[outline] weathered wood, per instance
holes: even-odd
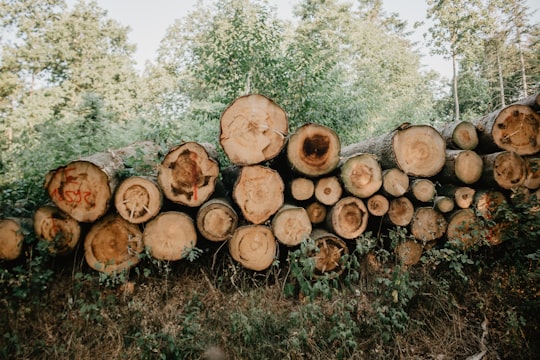
[[[25,236],[29,234],[28,230],[32,225],[32,220],[24,218],[7,218],[5,219],[0,219],[0,260],[6,260],[8,261],[15,260],[21,256]]]
[[[387,215],[390,222],[394,225],[403,227],[409,225],[411,221],[414,214],[414,207],[412,202],[407,198],[402,196],[391,200],[390,201],[389,209]]]
[[[410,224],[410,230],[415,239],[423,242],[427,242],[439,239],[446,233],[448,224],[443,214],[431,207],[418,207],[415,211]]]
[[[203,203],[214,193],[216,184],[219,174],[219,166],[217,161],[211,157],[205,145],[194,142],[186,142],[171,149],[164,158],[158,169],[157,181],[162,191],[166,198],[178,204],[190,207],[195,207],[199,206]]]
[[[305,208],[291,205],[289,204],[284,204],[277,212],[272,219],[271,228],[278,242],[287,246],[295,246],[300,244],[304,240],[308,239],[312,231],[312,224]]]
[[[116,190],[114,197],[114,205],[120,216],[132,223],[138,224],[146,222],[155,217],[161,209],[163,202],[163,194],[155,179],[149,177],[133,176],[123,180]]]
[[[295,171],[309,177],[315,177],[328,174],[337,168],[340,158],[340,154],[341,144],[338,136],[334,130],[322,125],[312,123],[308,123],[301,126],[291,135],[287,144],[287,158],[289,163]]]
[[[173,261],[182,259],[187,256],[197,243],[197,235],[193,219],[185,213],[177,211],[167,211],[160,214],[146,224],[143,234],[143,241],[151,256],[156,259]]]
[[[343,189],[339,180],[337,176],[328,176],[317,179],[315,183],[315,188],[314,193],[316,201],[317,200],[321,203],[328,206],[334,205],[341,197],[343,193]]]
[[[327,209],[325,205],[317,201],[314,201],[307,205],[306,208],[309,218],[312,224],[320,224],[325,221],[327,214]]]
[[[453,198],[446,196],[437,196],[434,201],[434,208],[438,210],[440,212],[444,214],[449,213],[453,211],[455,207],[455,202]]]
[[[414,179],[411,183],[410,190],[410,194],[412,197],[414,199],[421,202],[431,202],[436,197],[437,191],[434,182],[428,179],[425,179]]]
[[[467,185],[476,183],[482,177],[483,165],[482,157],[472,150],[446,150],[446,161],[444,166],[438,177],[444,183],[458,183]]]
[[[270,228],[264,225],[245,225],[237,228],[232,237],[228,242],[229,250],[231,257],[245,268],[256,271],[261,271],[270,267],[275,259],[277,250],[277,242]]]
[[[395,251],[397,257],[402,265],[406,266],[410,266],[415,265],[420,261],[422,255],[423,249],[422,245],[417,242],[413,240],[408,240],[398,244],[394,251]]]
[[[527,174],[527,168],[525,160],[521,156],[514,152],[506,151],[499,152],[481,156],[484,164],[482,176],[481,178],[483,183],[488,186],[498,186],[504,189],[510,189],[519,187],[525,182]]]
[[[224,241],[230,238],[238,226],[238,215],[233,207],[231,202],[226,198],[221,197],[208,200],[202,205],[197,212],[196,221],[197,228],[203,237],[214,242]]]
[[[351,156],[344,160],[340,167],[340,177],[346,190],[353,195],[362,198],[368,198],[377,192],[381,187],[383,182],[382,177],[382,169],[376,156],[371,154],[364,153]]]
[[[388,198],[380,194],[375,194],[368,199],[366,204],[368,210],[371,215],[379,217],[384,216],[388,212],[389,208],[389,202]]]
[[[447,149],[462,150],[474,150],[477,146],[479,142],[477,130],[474,124],[468,121],[452,121],[454,122],[447,123],[439,130],[446,144]]]
[[[525,180],[523,184],[526,188],[533,190],[540,188],[540,157],[526,157],[525,159],[527,170],[527,175]]]
[[[88,265],[93,269],[107,274],[118,273],[129,269],[139,263],[140,259],[139,255],[144,249],[142,238],[142,234],[138,226],[129,222],[118,215],[108,215],[97,222],[93,224],[84,241],[85,259]]]
[[[34,231],[37,237],[50,243],[48,247],[50,253],[60,255],[70,253],[77,245],[81,237],[81,226],[77,221],[53,205],[44,205],[36,210],[33,217]]]
[[[314,195],[315,189],[315,185],[313,180],[303,177],[297,177],[289,181],[288,185],[289,191],[293,199],[300,201],[304,201],[310,199]]]
[[[353,239],[361,235],[366,229],[368,221],[368,211],[363,201],[355,196],[348,196],[341,199],[333,206],[330,209],[327,216],[327,225],[331,232],[344,239]]]
[[[479,243],[482,238],[482,227],[473,209],[467,208],[469,209],[460,209],[451,214],[448,221],[447,234],[447,240],[454,243],[461,244],[466,248],[468,248]]]
[[[397,168],[392,168],[390,169],[383,170],[382,179],[383,180],[382,187],[383,191],[387,194],[393,197],[399,197],[404,195],[409,190],[410,180],[408,175],[401,170]]]
[[[314,241],[318,251],[310,255],[315,258],[315,266],[314,277],[316,278],[323,275],[334,277],[338,276],[343,272],[345,265],[342,260],[343,255],[348,254],[348,248],[345,242],[336,235],[321,229],[314,229],[312,232],[311,237]]]
[[[219,141],[226,155],[233,164],[240,165],[251,165],[258,164],[276,157],[284,147],[288,133],[288,121],[286,113],[280,106],[270,99],[262,95],[252,94],[239,97],[232,102],[223,112],[220,119],[220,134]]]
[[[240,208],[245,219],[254,224],[262,224],[278,211],[284,202],[284,184],[282,179],[278,172],[270,168],[259,165],[244,166],[240,171],[239,176],[233,188],[233,199]]]

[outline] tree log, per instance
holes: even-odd
[[[173,261],[182,259],[187,256],[197,243],[197,235],[193,219],[185,213],[176,211],[163,212],[146,224],[143,234],[143,241],[145,246],[149,251],[151,256],[156,259]]]
[[[523,105],[528,106],[534,111],[538,113],[540,112],[540,92],[535,94],[534,94],[527,97],[516,102],[515,104],[519,104]]]
[[[411,233],[414,237],[416,239],[423,242],[427,242],[439,239],[447,232],[447,221],[441,213],[431,207],[420,207],[415,210],[414,215],[411,221],[410,226]]]
[[[220,119],[220,143],[225,153],[231,162],[236,165],[254,165],[272,159],[278,155],[284,146],[288,131],[288,121],[285,111],[277,104],[264,96],[256,94],[252,94],[237,98],[223,112]]]
[[[15,218],[0,219],[0,260],[9,260],[7,261],[15,260],[20,257],[23,249],[24,238],[29,233],[28,229],[31,227],[32,221],[31,219]]]
[[[435,185],[432,180],[426,179],[416,179],[412,181],[410,189],[410,193],[415,200],[422,202],[431,202],[435,197],[437,193]]]
[[[523,184],[527,188],[531,190],[535,190],[540,188],[540,157],[527,157],[525,159],[527,170],[527,176]]]
[[[317,201],[314,201],[306,206],[306,210],[308,214],[310,220],[312,224],[319,224],[325,221],[327,214],[327,210],[326,206]]]
[[[446,196],[452,198],[457,206],[461,208],[468,208],[473,204],[474,197],[476,190],[470,187],[464,186],[459,186],[452,184],[446,184],[438,190],[438,194],[442,196]]]
[[[422,245],[415,241],[411,240],[408,240],[401,243],[395,248],[395,252],[401,264],[405,266],[409,266],[416,265],[420,261],[423,250]]]
[[[434,201],[434,208],[438,210],[440,212],[444,214],[449,213],[453,211],[455,206],[455,202],[453,198],[446,196],[437,196]]]
[[[383,171],[382,178],[383,182],[382,185],[383,191],[393,197],[399,197],[404,195],[409,189],[409,185],[410,180],[408,175],[401,170],[397,168],[391,168]]]
[[[446,163],[438,177],[445,183],[457,182],[468,185],[476,183],[481,177],[483,169],[483,162],[481,156],[471,150],[446,150]]]
[[[330,277],[335,277],[340,275],[343,271],[345,266],[342,260],[342,256],[349,253],[346,243],[336,235],[321,229],[314,229],[310,237],[313,239],[318,250],[315,254],[311,255],[315,257],[315,266],[314,277],[316,278],[326,274]]]
[[[338,135],[331,129],[322,125],[311,123],[301,125],[290,137],[287,146],[287,158],[289,163],[295,171],[309,177],[315,177],[325,175],[336,169],[339,163],[341,144]]]
[[[345,239],[353,239],[361,235],[366,229],[368,221],[368,212],[366,206],[362,200],[353,196],[348,196],[339,200],[330,210],[327,216],[327,225],[330,230],[338,236]]]
[[[447,149],[460,150],[474,150],[477,146],[479,142],[477,130],[473,123],[466,121],[452,121],[454,122],[447,123],[439,130],[446,144]]]
[[[218,162],[209,155],[209,151],[201,144],[193,142],[186,142],[170,150],[165,157],[159,167],[157,177],[158,183],[164,194],[167,198],[175,203],[190,207],[195,207],[199,206],[203,203],[213,194],[219,174],[219,167]]]
[[[344,161],[340,167],[340,176],[346,190],[353,195],[362,198],[368,198],[377,192],[382,187],[382,169],[376,156],[371,154],[364,153],[351,156]]]
[[[329,176],[327,177],[319,178],[316,182],[314,191],[315,199],[321,203],[329,206],[334,205],[341,197],[343,193],[343,189],[339,180],[337,176]]]
[[[506,151],[499,152],[481,156],[484,164],[483,171],[482,180],[486,185],[498,186],[504,189],[510,189],[519,187],[525,182],[527,174],[527,168],[525,160],[521,156],[514,152]]]
[[[75,248],[79,241],[81,236],[81,228],[78,222],[62,211],[55,206],[49,205],[39,207],[34,214],[33,222],[34,226],[34,231],[37,237],[50,243],[48,247],[50,253],[60,255],[69,253]]]
[[[264,225],[246,225],[237,228],[228,244],[231,257],[238,262],[245,268],[256,271],[261,271],[270,267],[276,257],[277,247],[277,242],[270,228]]]
[[[387,214],[388,216],[388,220],[394,225],[403,227],[409,225],[414,215],[415,210],[413,204],[408,198],[404,197],[400,197],[390,200],[389,209]]]
[[[480,243],[482,236],[482,228],[474,210],[469,208],[467,209],[460,209],[451,214],[448,222],[447,233],[447,238],[450,242],[462,244],[465,248],[469,248],[474,245]]]
[[[501,191],[489,189],[484,189],[476,192],[474,198],[474,202],[476,210],[480,216],[487,220],[493,220],[495,216],[497,209],[506,201],[506,197]]]
[[[303,177],[296,177],[289,182],[289,190],[291,195],[293,199],[300,201],[304,201],[310,199],[314,195],[315,189],[315,185],[313,180]]]
[[[154,179],[148,177],[134,176],[123,180],[116,190],[114,197],[115,208],[122,217],[132,223],[137,224],[146,222],[155,217],[161,209],[163,202],[163,195],[161,190]]]
[[[93,224],[84,241],[85,257],[87,264],[93,269],[107,274],[118,273],[131,268],[137,264],[140,260],[139,255],[144,249],[142,238],[142,234],[139,228],[136,224],[132,224],[118,215],[108,215],[97,222]]]
[[[208,240],[216,242],[224,241],[230,238],[238,226],[238,216],[231,203],[227,198],[214,198],[204,203],[199,209],[197,213],[196,222],[197,227],[202,236]]]
[[[273,217],[271,227],[274,234],[278,242],[287,246],[295,246],[300,244],[304,240],[308,239],[312,231],[312,224],[306,210],[302,207],[293,206],[289,204],[284,204]]]
[[[374,216],[381,217],[385,215],[388,211],[390,202],[386,197],[380,194],[376,194],[372,196],[367,200],[367,208],[369,213]]]

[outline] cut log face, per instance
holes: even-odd
[[[340,168],[340,176],[346,190],[351,194],[360,198],[368,198],[377,192],[381,187],[383,182],[382,177],[382,169],[376,156],[371,154],[359,154],[348,158],[343,163]]]
[[[298,128],[290,137],[287,146],[287,158],[293,169],[307,176],[313,177],[325,175],[336,169],[339,163],[341,144],[338,135],[331,129],[320,124],[308,123]]]
[[[8,261],[17,259],[21,255],[24,238],[24,236],[20,222],[15,219],[2,219],[0,222],[0,260],[8,260]]]
[[[446,124],[440,132],[446,143],[446,147],[449,149],[462,150],[474,150],[478,146],[479,140],[477,130],[474,124],[470,122],[466,121],[454,121]]]
[[[388,213],[387,212],[388,218],[392,224],[403,227],[409,225],[414,215],[414,207],[411,201],[405,197],[400,197],[391,200]]]
[[[314,195],[315,191],[315,185],[313,180],[307,178],[301,177],[297,177],[290,181],[289,185],[291,196],[296,200],[300,201],[304,201],[310,199]]]
[[[245,268],[256,271],[261,271],[270,267],[276,257],[277,243],[271,229],[264,225],[246,225],[237,228],[228,244],[231,257],[238,262]]]
[[[475,206],[478,213],[483,218],[488,220],[492,220],[496,212],[498,207],[502,205],[506,200],[505,196],[502,192],[495,190],[483,190],[475,193],[474,200]]]
[[[484,165],[482,177],[489,184],[496,185],[504,189],[511,189],[519,187],[525,182],[527,174],[527,168],[525,160],[521,156],[514,152],[506,151],[485,155],[482,157]]]
[[[202,236],[211,241],[223,241],[230,238],[238,226],[238,215],[228,200],[223,198],[216,198],[208,201],[203,204],[198,211],[197,216],[197,227]]]
[[[125,219],[132,223],[138,224],[146,222],[155,217],[161,209],[163,201],[163,196],[161,190],[153,180],[143,177],[135,176],[126,179],[119,185],[115,193],[114,202],[118,213]]]
[[[288,132],[288,121],[285,111],[278,105],[271,100],[261,95],[254,94],[240,97],[227,107],[220,117],[220,143],[225,153],[233,164],[240,165],[254,165],[272,159],[279,154],[285,143]]]
[[[314,241],[317,248],[317,252],[310,255],[315,257],[315,266],[314,277],[316,278],[323,275],[332,273],[329,277],[335,277],[340,275],[344,269],[344,265],[342,260],[342,256],[348,254],[348,249],[346,243],[341,239],[335,235],[326,231],[319,229],[314,229],[311,235],[311,237]]]
[[[312,225],[308,213],[303,207],[299,207],[286,204],[275,214],[272,220],[272,231],[279,242],[287,246],[295,246],[300,244],[304,240],[308,239],[312,231]]]
[[[464,244],[462,245],[467,248],[479,243],[481,240],[481,232],[482,228],[473,209],[460,209],[452,214],[448,222],[447,235],[448,241]]]
[[[79,223],[56,207],[47,205],[39,208],[34,214],[34,231],[37,236],[49,243],[48,249],[51,254],[66,254],[72,251],[78,243],[81,235],[81,228]]]
[[[86,236],[84,241],[85,257],[87,264],[95,270],[108,274],[121,272],[134,266],[140,261],[139,254],[143,251],[142,233],[136,224],[132,224],[118,215],[109,215],[94,224]]]
[[[413,235],[415,239],[425,242],[433,241],[442,237],[447,232],[447,221],[441,213],[430,207],[421,207],[416,209],[410,225],[411,234]]]
[[[184,213],[175,211],[170,211],[162,213],[149,222],[146,226],[143,233],[143,241],[145,246],[149,251],[152,257],[161,260],[168,260],[172,261],[179,260],[187,256],[191,249],[195,247],[197,243],[197,235],[193,219],[188,215]]]
[[[315,184],[315,188],[314,193],[316,199],[323,204],[329,206],[333,205],[342,197],[343,191],[341,184],[336,176],[332,176],[328,177],[319,178]]]
[[[437,196],[434,201],[434,205],[437,210],[444,214],[449,213],[453,211],[455,206],[455,202],[454,199],[446,196]]]
[[[236,203],[240,207],[245,219],[255,224],[262,224],[272,216],[284,204],[284,184],[282,179],[278,172],[270,168],[259,165],[252,165],[243,167],[233,189],[233,197]]]
[[[382,185],[384,192],[394,197],[399,197],[404,195],[408,191],[409,187],[409,176],[401,170],[397,168],[391,168],[383,171],[382,179],[383,181]]]
[[[315,201],[306,206],[306,210],[308,214],[310,220],[312,224],[319,224],[325,221],[327,214],[327,207],[319,202]]]
[[[381,217],[385,215],[388,211],[389,209],[389,200],[384,196],[380,194],[376,194],[372,196],[367,200],[367,208],[370,214],[376,216]]]
[[[526,188],[533,190],[540,188],[540,157],[530,157],[525,159],[527,167],[527,176],[523,184]]]
[[[422,255],[423,249],[422,245],[415,241],[409,240],[399,244],[395,249],[396,254],[401,263],[406,266],[411,266],[417,264],[420,260]]]
[[[450,184],[447,184],[439,189],[439,195],[446,196],[452,198],[457,206],[461,208],[468,208],[473,204],[474,197],[476,190],[470,187],[464,186],[458,186]]]
[[[483,169],[483,162],[481,156],[471,150],[447,150],[446,157],[446,163],[440,175],[444,178],[445,182],[450,182],[455,179],[464,184],[472,184],[477,182],[481,178]]]
[[[353,239],[361,235],[366,230],[368,219],[368,211],[366,206],[362,200],[353,196],[341,198],[330,210],[327,217],[327,224],[329,229],[338,236],[345,239]]]
[[[414,198],[415,199],[421,202],[429,202],[433,200],[436,195],[436,191],[435,184],[431,180],[427,179],[417,179],[412,182],[411,187],[411,192]]]
[[[219,174],[219,165],[214,159],[210,158],[206,149],[200,144],[193,142],[186,142],[170,150],[159,167],[157,180],[165,196],[170,200],[176,203],[190,207],[195,207],[199,206],[203,203],[213,194]]]

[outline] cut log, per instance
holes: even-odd
[[[464,186],[459,186],[451,184],[446,184],[438,190],[438,194],[442,196],[446,196],[452,198],[457,206],[461,208],[468,208],[473,204],[474,197],[476,190],[470,187]]]
[[[499,152],[481,156],[484,164],[482,178],[485,185],[498,186],[504,189],[510,189],[519,187],[525,182],[527,175],[527,168],[525,160],[521,156],[514,152],[506,151]]]
[[[115,193],[114,198],[115,208],[122,217],[132,223],[137,224],[146,222],[155,217],[161,209],[163,202],[163,196],[161,190],[154,179],[148,177],[134,176],[123,180],[118,187]]]
[[[483,162],[481,156],[474,151],[470,150],[447,150],[446,155],[446,163],[439,175],[443,182],[446,183],[458,182],[467,185],[476,183],[481,178],[483,169]]]
[[[506,202],[506,197],[501,191],[484,189],[476,192],[474,198],[474,202],[476,210],[480,216],[487,220],[494,220],[497,210],[502,204]]]
[[[285,111],[278,105],[270,99],[257,93],[236,98],[223,112],[220,119],[220,144],[231,163],[238,165],[251,165],[258,164],[276,157],[284,147],[288,131],[288,121]]]
[[[534,111],[538,113],[540,112],[540,92],[535,94],[534,94],[527,97],[516,102],[515,104],[519,104],[523,105],[528,106]]]
[[[27,230],[31,225],[31,219],[13,218],[8,218],[4,219],[0,219],[0,260],[6,260],[10,261],[19,258],[22,252],[25,235],[28,235],[29,231]]]
[[[75,248],[79,241],[81,236],[81,228],[78,222],[62,211],[55,206],[49,205],[39,207],[35,212],[33,220],[34,226],[34,231],[37,237],[48,242],[48,249],[51,254],[56,254],[61,255],[69,253]]]
[[[444,140],[445,140],[447,149],[460,150],[474,150],[477,146],[479,142],[477,130],[474,124],[468,121],[452,121],[454,122],[447,123],[439,130]]]
[[[404,227],[409,225],[414,215],[415,210],[412,202],[408,198],[404,197],[400,197],[390,200],[389,210],[387,214],[388,216],[388,220],[394,225]]]
[[[439,239],[446,233],[448,225],[444,215],[431,207],[420,207],[416,209],[410,224],[410,230],[415,239],[423,242],[427,242]]]
[[[410,180],[408,175],[401,170],[397,168],[391,168],[383,171],[382,178],[383,183],[382,184],[383,191],[387,194],[393,197],[399,197],[404,195],[409,189],[409,184]]]
[[[287,146],[287,158],[289,163],[295,171],[309,177],[315,177],[325,175],[336,169],[339,163],[341,144],[338,135],[331,129],[325,126],[312,123],[301,125],[290,137]]]
[[[198,210],[196,220],[196,224],[199,231],[203,237],[211,241],[217,242],[224,241],[230,238],[238,226],[238,216],[231,203],[227,198],[217,198],[206,201]]]
[[[402,242],[395,248],[395,252],[401,264],[405,266],[409,266],[416,265],[420,260],[422,255],[423,249],[422,245],[415,241],[411,240],[406,241]]]
[[[332,207],[330,209],[327,216],[327,225],[331,232],[344,239],[353,239],[361,235],[365,231],[368,221],[368,212],[366,206],[362,200],[353,196],[348,196],[341,199]]]
[[[315,270],[313,274],[315,278],[325,275],[331,278],[339,276],[343,272],[345,265],[342,259],[343,255],[348,254],[348,249],[346,243],[336,235],[321,229],[314,229],[311,235],[317,249],[316,253],[310,255],[315,257]]]
[[[389,199],[384,196],[380,194],[376,194],[372,196],[367,200],[367,208],[369,213],[374,216],[381,217],[387,213],[389,209]]]
[[[444,214],[449,213],[453,211],[455,207],[455,202],[453,198],[446,196],[437,196],[434,201],[434,208],[440,212]]]
[[[364,153],[355,155],[348,158],[340,165],[340,176],[346,190],[351,194],[360,198],[368,198],[377,192],[382,187],[382,169],[376,156],[371,154]]]
[[[445,164],[445,153],[446,147],[445,142],[439,132],[429,125],[413,125],[409,126],[403,126],[390,133],[375,137],[363,142],[347,146],[342,149],[342,156],[347,157],[361,153],[370,153],[377,156],[383,169],[388,169],[396,167],[404,171],[407,175],[419,177],[431,177],[439,173]]]
[[[245,219],[254,224],[262,224],[278,211],[284,202],[284,184],[282,179],[278,172],[270,168],[259,165],[251,165],[242,168],[233,189],[233,199],[240,208]]]
[[[410,189],[410,193],[415,200],[422,202],[431,202],[435,197],[437,193],[435,185],[432,180],[426,179],[416,179],[412,181]]]
[[[289,183],[289,190],[291,195],[293,199],[300,201],[304,201],[310,199],[314,195],[315,189],[315,185],[313,180],[303,177],[298,177],[293,179]]]
[[[307,211],[303,207],[293,206],[289,204],[284,204],[273,217],[271,227],[274,234],[278,242],[287,246],[295,246],[300,244],[304,240],[308,239],[312,231],[312,225]]]
[[[341,197],[343,193],[343,189],[339,180],[337,176],[329,176],[327,177],[319,178],[316,182],[314,191],[315,199],[321,203],[329,206],[334,205]]]
[[[140,260],[139,255],[144,249],[142,238],[142,234],[138,226],[129,222],[118,215],[109,215],[93,224],[84,241],[85,259],[88,265],[93,269],[107,274],[118,273],[129,269],[136,265]]]
[[[143,241],[151,256],[156,259],[174,261],[179,260],[186,257],[189,253],[197,244],[197,235],[193,219],[185,213],[176,211],[163,212],[146,224],[143,234]]]
[[[209,151],[201,144],[194,142],[186,142],[170,150],[165,157],[159,167],[157,177],[158,183],[166,198],[178,204],[190,207],[195,207],[199,206],[203,203],[214,193],[217,179],[219,175],[219,167],[218,162],[209,155]]]
[[[526,188],[533,190],[540,188],[540,157],[527,157],[525,159],[527,170],[527,175],[525,180],[523,184]]]
[[[246,225],[237,228],[228,244],[231,257],[238,262],[245,268],[256,271],[261,271],[270,267],[275,259],[277,250],[277,242],[270,228],[264,225]]]
[[[460,209],[454,212],[449,218],[447,230],[447,240],[453,243],[460,244],[466,248],[468,248],[479,243],[482,238],[482,227],[478,219],[474,210],[469,208],[470,209]]]
[[[315,201],[306,206],[306,210],[308,214],[310,220],[312,224],[319,224],[325,221],[327,214],[327,210],[326,206],[317,201]]]
[[[479,132],[479,138],[480,142],[479,147],[483,153],[488,153],[497,152],[501,150],[511,151],[521,155],[531,155],[540,152],[540,115],[535,112],[531,107],[519,104],[514,104],[493,112],[477,120],[475,124]]]

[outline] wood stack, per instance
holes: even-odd
[[[159,164],[154,159],[150,176],[133,176],[119,181],[118,175],[124,167],[127,155],[158,153],[154,144],[146,143],[74,161],[47,174],[45,186],[53,203],[39,209],[34,219],[36,235],[51,242],[51,250],[64,253],[72,249],[80,238],[84,238],[85,255],[89,266],[99,271],[118,272],[136,265],[145,246],[151,256],[163,260],[180,260],[202,241],[227,242],[231,257],[248,269],[259,271],[269,268],[276,258],[280,247],[292,249],[310,237],[315,241],[317,251],[312,254],[317,274],[340,272],[342,255],[347,254],[349,245],[369,228],[408,227],[408,241],[395,249],[396,254],[406,266],[418,263],[424,247],[439,240],[458,241],[468,248],[485,238],[493,245],[502,242],[505,224],[485,230],[480,219],[492,220],[495,209],[517,191],[537,195],[540,187],[540,116],[537,111],[540,94],[492,113],[474,122],[453,122],[438,130],[428,125],[404,124],[388,133],[343,147],[338,135],[328,127],[313,123],[303,124],[290,135],[287,115],[280,106],[262,95],[239,96],[221,115],[219,143],[232,166],[220,166],[217,161],[217,153],[211,145],[187,142],[170,149]],[[13,235],[17,222],[2,222],[0,229],[0,253],[6,259],[19,256],[21,239]],[[90,231],[83,237],[78,223],[91,223]],[[530,209],[538,208],[537,198]]]

